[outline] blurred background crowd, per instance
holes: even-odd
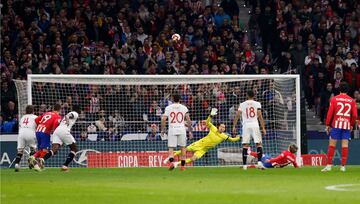
[[[337,93],[337,89],[341,81],[347,81],[351,87],[350,95],[356,98],[360,110],[360,74],[359,70],[360,38],[360,2],[355,0],[256,0],[248,1],[224,0],[220,1],[212,0],[74,0],[3,0],[1,5],[1,118],[2,132],[15,132],[18,117],[16,91],[13,79],[21,79],[26,80],[27,74],[213,74],[289,74],[296,73],[301,74],[302,85],[308,108],[314,110],[323,123],[330,97]],[[97,114],[101,109],[107,117],[116,113],[105,109],[101,104],[109,92],[105,91],[98,103]],[[248,22],[243,22],[239,17],[242,11],[241,7],[250,7]],[[106,90],[106,87],[100,88],[87,87],[85,97],[92,94],[92,89]],[[170,37],[177,32],[181,37],[181,41],[173,42]],[[74,96],[65,98],[61,101],[66,109],[67,100],[75,100]],[[86,99],[82,107],[90,107],[94,101]],[[44,90],[53,85],[40,84],[35,87]],[[223,93],[233,93],[236,87],[232,87]],[[90,108],[84,108],[85,114],[91,115]],[[152,87],[148,91],[155,92],[157,87]],[[240,95],[246,88],[240,87]],[[47,107],[53,104],[39,104]],[[154,100],[160,105],[161,101]]]

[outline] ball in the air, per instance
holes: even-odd
[[[172,40],[176,42],[180,40],[181,38],[179,34],[176,33],[172,35]]]

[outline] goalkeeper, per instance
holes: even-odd
[[[211,121],[211,117],[217,115],[217,111],[218,111],[216,108],[212,108],[211,113],[208,117],[206,121],[206,124],[210,131],[209,132],[207,136],[197,141],[186,147],[186,150],[194,153],[192,157],[186,159],[186,163],[189,163],[194,161],[202,157],[209,149],[213,148],[217,145],[226,140],[230,141],[231,142],[235,142],[240,140],[240,137],[238,136],[234,138],[228,136],[224,133],[226,128],[224,123],[218,123],[217,127],[213,125]],[[173,162],[170,166],[169,170],[171,170],[177,167],[180,163],[181,162]],[[177,156],[180,155],[180,151],[175,151],[173,156]],[[168,158],[164,160],[165,165],[168,161]]]

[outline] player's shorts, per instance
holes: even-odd
[[[203,146],[203,145],[198,142],[195,142],[193,143],[186,148],[187,151],[192,152],[193,152],[195,156],[199,159],[200,158],[206,153],[207,153],[208,149]]]
[[[330,132],[330,138],[336,140],[350,139],[351,137],[351,131],[349,130],[342,129],[336,128],[332,128]]]
[[[76,142],[74,138],[71,134],[69,130],[68,129],[58,128],[54,131],[54,132],[52,136],[52,142],[53,144],[57,144],[62,145],[62,144],[69,145]]]
[[[262,162],[264,167],[267,168],[273,168],[272,164],[270,162],[266,162],[266,160],[268,160],[272,159],[270,156],[264,155],[261,160],[261,162]]]
[[[36,137],[39,150],[40,149],[49,149],[51,145],[50,142],[50,135],[47,134],[43,132],[36,132]]]
[[[34,130],[28,130],[24,129],[26,130],[22,130],[19,132],[19,136],[17,142],[17,149],[23,149],[28,146],[29,147],[36,149],[37,145],[36,137],[35,134]]]
[[[250,144],[250,139],[253,138],[255,144],[256,143],[261,143],[262,141],[261,133],[259,127],[243,127],[243,133],[242,140],[242,144]]]
[[[174,148],[178,146],[183,147],[187,146],[186,145],[186,130],[182,131],[176,130],[176,133],[174,130],[170,129],[169,128],[168,137],[168,147]]]

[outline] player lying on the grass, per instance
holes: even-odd
[[[288,149],[282,152],[281,154],[274,158],[272,158],[269,156],[264,154],[261,159],[261,163],[262,162],[264,167],[267,168],[281,168],[286,166],[290,164],[293,164],[294,167],[297,168],[299,167],[296,161],[296,158],[295,153],[297,152],[298,148],[295,144],[290,144],[292,145],[289,145]],[[258,154],[254,152],[251,152],[248,154],[254,157],[257,158]]]
[[[74,105],[73,107],[73,111],[70,112],[66,115],[64,117],[57,128],[55,130],[52,136],[52,149],[45,155],[43,159],[46,160],[50,158],[52,156],[56,155],[62,144],[68,145],[70,149],[70,153],[68,155],[66,160],[61,169],[63,171],[68,171],[68,166],[75,156],[77,149],[76,142],[70,131],[72,127],[75,123],[78,117],[78,112],[80,112],[79,107]]]
[[[35,120],[37,117],[34,113],[34,108],[32,105],[28,105],[25,110],[26,114],[22,116],[19,122],[19,135],[17,143],[17,148],[18,152],[15,161],[15,171],[19,171],[20,167],[19,163],[20,163],[22,157],[24,152],[24,148],[27,146],[30,147],[30,157],[28,161],[29,162],[29,166],[30,170],[33,166],[32,164],[34,159],[33,155],[35,154],[36,150],[36,142],[37,144],[35,133],[36,125],[37,127]]]
[[[186,151],[193,152],[193,156],[190,158],[186,158],[186,163],[189,163],[194,161],[200,158],[207,152],[212,148],[224,141],[227,140],[231,142],[235,142],[240,140],[240,137],[238,136],[234,138],[229,136],[224,133],[226,129],[226,128],[225,124],[221,123],[217,124],[217,126],[214,126],[211,121],[212,116],[218,115],[217,114],[217,110],[216,108],[212,108],[211,113],[208,117],[206,121],[206,124],[210,131],[209,131],[208,135],[186,147]],[[175,168],[181,163],[179,162],[175,162],[170,166],[172,170],[174,168]],[[176,151],[173,156],[177,156],[181,153],[180,151]],[[164,160],[165,165],[168,162],[169,158],[168,158]]]

